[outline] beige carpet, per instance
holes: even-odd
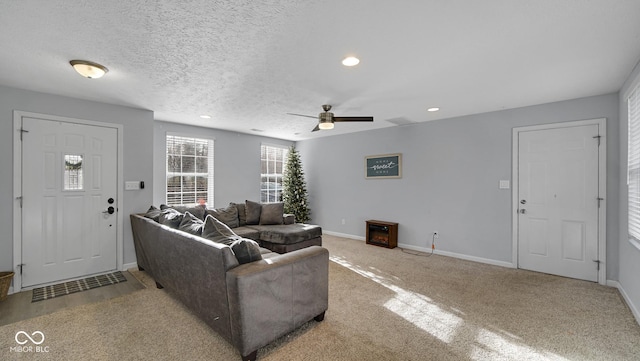
[[[258,360],[608,360],[638,360],[640,355],[640,328],[616,290],[591,283],[525,271],[502,268],[439,256],[425,257],[368,245],[360,241],[324,236],[324,243],[331,253],[329,309],[323,322],[311,321],[293,333],[258,351]],[[240,360],[240,356],[233,348],[164,292],[153,287],[153,281],[143,272],[133,272],[148,288],[114,299],[66,309],[50,314],[0,327],[0,360]],[[47,337],[40,347],[47,347],[48,353],[11,353],[11,347],[17,346],[14,336],[20,331],[30,332],[40,331]]]

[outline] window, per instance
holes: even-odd
[[[283,180],[283,175],[288,152],[288,148],[280,146],[271,146],[262,144],[261,149],[261,203],[282,202]]]
[[[640,85],[639,83],[628,98],[628,214],[628,228],[629,236],[637,241],[640,240]]]
[[[166,140],[167,152],[166,187],[166,204],[171,205],[183,204],[185,205],[206,204],[213,207],[213,165],[214,161],[213,140],[167,135]]]

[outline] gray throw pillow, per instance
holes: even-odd
[[[284,208],[283,203],[273,203],[263,204],[261,209],[260,222],[261,225],[267,225],[284,224],[283,212],[284,212],[283,206]]]
[[[246,199],[245,204],[246,224],[251,225],[256,225],[260,223],[260,219],[262,204],[247,200]]]
[[[239,236],[225,224],[209,214],[206,216],[202,232],[202,237],[215,241],[219,241],[220,237],[237,237]]]
[[[206,211],[207,215],[211,215],[215,218],[224,223],[231,228],[236,228],[239,226],[238,211],[234,205],[231,204],[225,208],[209,209]]]
[[[239,226],[244,226],[247,224],[246,221],[246,213],[245,204],[241,203],[240,204],[231,202],[230,205],[234,205],[237,209],[238,215]]]
[[[243,238],[238,238],[232,242],[230,246],[237,259],[239,264],[243,264],[251,262],[262,259],[260,248],[257,242],[249,239]]]
[[[186,211],[180,224],[178,228],[179,230],[195,235],[200,236],[202,235],[202,231],[204,227],[204,222],[198,218],[194,215],[187,211]]]
[[[147,211],[144,215],[147,219],[148,218],[152,219],[158,223],[161,212],[161,210],[152,205]]]
[[[172,208],[167,208],[162,210],[158,221],[160,224],[166,225],[172,228],[178,228],[183,218],[183,214]]]
[[[171,206],[163,204],[160,207],[161,211],[168,208],[172,208],[176,210],[181,213],[185,213],[187,211],[201,220],[204,220],[206,208],[204,205],[187,206],[181,205],[173,205]]]

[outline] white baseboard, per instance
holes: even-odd
[[[137,270],[137,262],[135,262],[131,263],[123,264],[122,269],[121,271],[125,271],[132,268],[136,268]]]
[[[499,261],[495,260],[472,256],[450,252],[442,251],[435,249],[434,254],[455,258],[477,262],[510,268],[515,268],[515,266],[510,262]],[[365,241],[365,237],[353,235],[330,231],[323,230],[324,234],[363,241]],[[428,248],[404,244],[398,244],[398,246],[402,248],[421,252],[430,253],[432,249]]]
[[[640,312],[636,306],[628,295],[621,284],[617,281],[609,280],[607,280],[607,285],[613,287],[617,288],[621,294],[627,305],[631,311],[637,323],[640,325]]]
[[[363,241],[365,241],[365,237],[361,236],[358,236],[347,234],[336,232],[323,230],[323,234],[331,235],[333,236],[352,239]]]

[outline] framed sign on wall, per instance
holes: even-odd
[[[365,178],[370,179],[377,179],[402,178],[402,153],[397,153],[395,154],[390,154],[367,156],[365,158]]]

